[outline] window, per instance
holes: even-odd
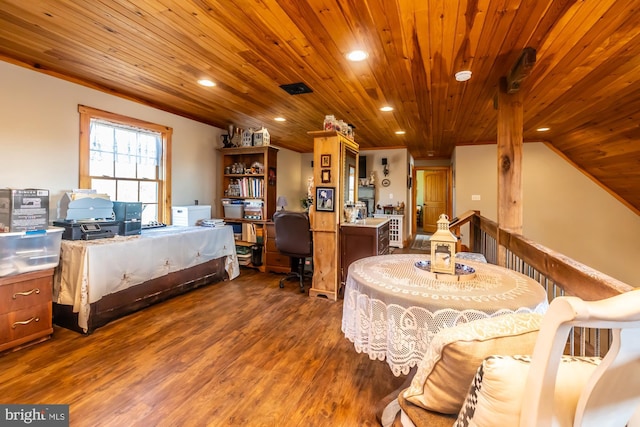
[[[164,222],[169,219],[170,205],[170,178],[171,128],[79,105],[80,121],[80,188],[89,188],[109,195],[112,201],[139,202],[143,203],[142,224],[152,221]]]

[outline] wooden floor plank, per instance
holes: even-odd
[[[366,354],[359,354],[341,332],[342,301],[334,302],[301,294],[296,286],[278,287],[279,275],[243,269],[240,277],[234,280],[204,287],[150,307],[104,326],[88,336],[57,327],[51,340],[11,353],[0,355],[0,403],[70,404],[71,426],[284,426],[376,426],[375,407],[377,401],[399,386],[405,378],[393,376],[386,362],[370,360]]]

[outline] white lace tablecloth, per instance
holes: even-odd
[[[430,259],[428,255],[399,254],[364,258],[351,264],[346,283],[343,308],[342,330],[347,338],[354,343],[356,351],[367,353],[372,360],[386,360],[395,375],[407,374],[423,357],[433,335],[444,328],[477,319],[517,312],[545,313],[548,306],[546,291],[539,283],[522,274],[499,266],[468,260],[457,260],[457,262],[475,269],[476,275],[472,280],[456,282],[436,280],[433,275],[414,266],[416,262]]]

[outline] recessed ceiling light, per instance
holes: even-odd
[[[550,128],[548,127],[542,127],[535,129],[540,132],[545,132],[550,130]]]
[[[279,122],[283,122],[287,120],[286,119],[282,117],[275,117],[274,120]]]
[[[210,87],[216,86],[214,85],[216,84],[212,81],[207,79],[202,79],[198,80],[198,83],[203,86]]]
[[[389,106],[384,106],[380,108],[380,111],[387,112],[393,111],[394,110],[393,107]]]
[[[369,54],[364,51],[360,50],[355,50],[348,53],[347,52],[346,58],[351,61],[361,61],[365,60],[368,56],[368,55]]]
[[[472,72],[467,70],[463,70],[465,71],[460,71],[455,74],[455,77],[457,81],[462,82],[467,81],[471,78]]]
[[[395,134],[400,135],[404,135],[406,132],[402,130],[397,130],[399,131],[395,131]]]

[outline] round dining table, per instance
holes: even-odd
[[[462,273],[450,276],[432,273],[424,268],[430,257],[422,254],[398,254],[377,256],[360,259],[350,265],[346,282],[343,307],[342,330],[348,340],[353,342],[357,353],[367,353],[372,360],[386,360],[395,376],[407,375],[422,359],[433,336],[442,329],[478,319],[513,313],[545,313],[548,307],[547,292],[538,282],[520,273],[496,265],[464,259],[456,260]]]

